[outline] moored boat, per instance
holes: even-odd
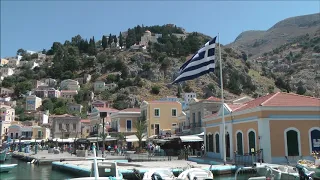
[[[97,160],[103,160],[106,158],[101,158],[96,156],[96,153],[95,148],[94,146],[93,151],[94,157],[90,158],[88,158],[86,159],[94,160],[93,165],[93,171],[94,177],[90,177],[72,178],[68,180],[122,180],[123,178],[122,174],[120,173],[119,172],[117,168],[117,164],[116,162],[112,163],[108,162],[110,169],[110,171],[112,175],[108,177],[99,177],[98,163]]]
[[[177,179],[180,180],[190,180],[188,179],[195,180],[193,179],[202,180],[213,180],[213,175],[211,171],[210,170],[206,170],[198,168],[191,168],[184,171],[179,175]]]
[[[3,172],[9,172],[10,171],[18,165],[16,164],[0,164],[0,170],[1,174]]]
[[[0,150],[0,162],[4,162],[6,159],[6,151],[2,150],[1,152]]]
[[[143,180],[159,179],[166,180],[172,180],[176,179],[176,178],[170,169],[160,168],[153,168],[155,169],[151,169],[144,173]]]

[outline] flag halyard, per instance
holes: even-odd
[[[216,38],[218,37],[214,37],[213,39],[208,42],[193,55],[191,59],[190,59],[186,62],[180,67],[179,76],[171,83],[173,84],[178,83],[180,82],[194,79],[208,73],[213,72],[214,72],[215,66],[215,48]]]

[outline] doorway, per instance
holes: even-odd
[[[226,134],[226,157],[230,158],[230,136],[228,132]]]
[[[160,124],[155,124],[155,135],[159,135],[160,131]]]

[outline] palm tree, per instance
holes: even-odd
[[[144,114],[142,117],[138,118],[137,122],[136,120],[135,122],[136,132],[135,134],[139,141],[139,148],[143,147],[142,146],[142,142],[143,136],[147,128],[146,123],[146,118]]]

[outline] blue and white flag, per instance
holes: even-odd
[[[172,84],[194,79],[210,72],[214,72],[215,66],[215,44],[217,36],[210,41],[205,44],[197,53],[193,55],[193,57],[186,62],[180,67],[179,76],[172,83]]]

